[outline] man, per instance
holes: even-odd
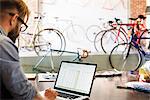
[[[7,99],[22,100],[34,100],[32,99],[38,100],[45,99],[43,100],[51,99],[49,100],[54,100],[56,97],[57,93],[49,88],[48,91],[46,91],[49,95],[47,99],[45,96],[45,98],[39,95],[38,92],[27,79],[24,74],[21,67],[20,66],[19,58],[18,54],[18,50],[14,43],[19,34],[20,31],[25,31],[25,30],[27,27],[26,23],[28,19],[29,15],[29,11],[28,8],[25,3],[21,0],[0,0],[0,100],[2,99],[9,100]]]

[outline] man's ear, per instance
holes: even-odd
[[[15,14],[15,15],[11,17],[10,21],[10,25],[14,25],[16,22],[19,15],[17,14]]]

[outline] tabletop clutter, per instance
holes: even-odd
[[[146,61],[139,69],[138,71],[134,72],[130,71],[130,74],[132,74],[136,77],[132,78],[131,77],[132,75],[129,76],[129,79],[127,83],[126,82],[124,87],[118,87],[120,88],[124,88],[138,90],[138,91],[150,93],[150,61]]]

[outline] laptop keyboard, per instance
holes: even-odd
[[[65,98],[74,99],[79,97],[79,96],[68,94],[57,91],[59,96]]]

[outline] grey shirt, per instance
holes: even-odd
[[[36,94],[37,93],[36,90],[28,80],[25,76],[20,65],[19,57],[18,52],[18,50],[14,43],[5,35],[5,33],[1,27],[0,28],[0,100],[2,99],[9,100],[7,99],[22,100],[32,100],[33,98]]]

